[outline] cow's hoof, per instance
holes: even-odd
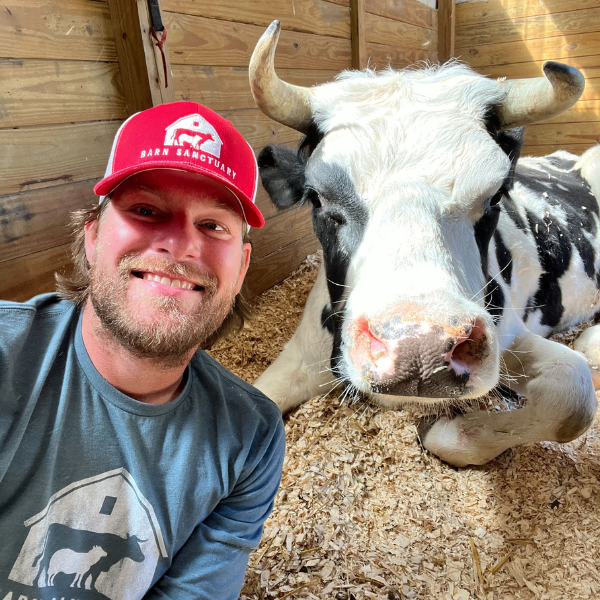
[[[420,440],[424,448],[444,461],[456,467],[465,467],[471,465],[482,465],[492,460],[495,456],[489,456],[473,439],[467,432],[468,428],[471,424],[462,416],[458,416],[451,419],[447,417],[441,417],[433,422],[428,418],[423,420],[423,424],[420,423],[418,429]]]

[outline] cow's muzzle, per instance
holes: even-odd
[[[485,325],[481,318],[453,318],[446,323],[408,322],[400,316],[385,320],[376,320],[361,316],[352,323],[349,330],[351,345],[349,352],[356,373],[360,374],[361,382],[369,387],[369,391],[382,394],[428,398],[455,398],[465,395],[474,385],[474,380],[491,352]]]

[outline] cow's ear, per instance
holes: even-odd
[[[268,145],[259,153],[258,160],[262,184],[269,195],[274,205],[281,209],[289,207],[301,201],[304,193],[306,163],[297,152],[284,146]]]

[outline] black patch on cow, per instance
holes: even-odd
[[[523,231],[528,231],[526,222],[521,216],[517,210],[514,202],[510,196],[510,193],[503,198],[502,205],[502,209],[511,219],[517,228]]]
[[[355,185],[347,171],[337,164],[315,161],[309,166],[306,176],[306,199],[315,194],[320,198],[320,203],[314,203],[312,212],[313,228],[323,248],[328,288],[334,312],[338,310],[338,305],[344,292],[347,272],[351,259],[362,239],[369,219],[367,207],[356,191]]]
[[[519,165],[517,169],[516,180],[519,184],[528,189],[533,193],[540,196],[553,208],[558,207],[563,210],[566,216],[567,224],[566,228],[553,223],[558,231],[558,236],[575,246],[583,262],[586,275],[595,280],[596,276],[594,265],[595,260],[593,248],[583,231],[593,237],[597,235],[597,229],[593,214],[598,216],[599,212],[598,202],[594,196],[588,183],[576,171],[566,172],[549,169],[544,173]],[[549,222],[553,220],[552,214],[542,216],[546,228],[550,234]]]
[[[561,157],[553,156],[547,156],[545,158],[549,164],[558,169],[565,171],[569,171],[575,166],[576,162],[575,160],[567,159]]]
[[[489,275],[489,247],[492,236],[496,230],[498,223],[500,212],[500,207],[496,205],[488,208],[480,220],[475,223],[474,228],[475,239],[479,250],[482,272],[487,283],[485,288],[484,305],[487,311],[493,318],[495,323],[498,323],[502,315],[505,299],[504,294],[498,283]]]
[[[324,263],[327,276],[327,286],[331,301],[331,314],[327,321],[328,328],[333,334],[332,368],[337,374],[341,356],[341,328],[344,317],[344,304],[343,297],[346,287],[347,274],[351,259],[363,238],[369,219],[367,206],[357,193],[355,185],[348,172],[338,164],[314,160],[307,167],[305,199],[313,202],[312,218],[314,231],[323,248]]]
[[[510,286],[512,275],[512,255],[506,246],[500,233],[497,229],[494,234],[494,238],[496,250],[496,256],[498,264],[500,268],[500,273],[506,283]]]
[[[486,128],[492,138],[510,160],[509,170],[499,190],[491,199],[482,217],[474,226],[475,239],[479,250],[483,275],[487,282],[485,290],[484,305],[496,324],[500,321],[505,303],[505,296],[499,284],[489,273],[489,247],[491,239],[497,228],[502,206],[515,222],[521,220],[509,195],[515,179],[515,172],[523,141],[523,127],[502,131],[497,107],[490,107],[485,119]],[[507,283],[510,282],[511,272],[510,262],[512,258],[498,233],[500,244],[496,246],[497,257],[505,282],[507,275],[502,267],[507,267],[508,273]],[[521,223],[523,230],[526,224]]]
[[[558,324],[563,313],[562,294],[558,280],[568,268],[572,257],[570,244],[558,225],[547,216],[542,219],[526,210],[527,217],[532,235],[535,239],[539,258],[543,272],[538,281],[538,289],[532,300],[532,307],[541,309],[542,316],[540,324],[554,327]]]
[[[281,209],[287,208],[304,200],[306,164],[310,156],[322,139],[323,135],[315,124],[311,123],[297,151],[280,145],[268,145],[260,152],[257,160],[259,168],[262,184],[269,195],[274,205]]]
[[[491,278],[485,288],[484,304],[485,308],[492,318],[495,324],[498,324],[502,316],[505,303],[505,296],[503,291],[498,282]]]
[[[324,305],[321,315],[321,323],[322,327],[332,334],[334,333],[334,325],[332,317],[332,310],[330,305]]]
[[[598,215],[598,203],[592,194],[589,185],[576,171],[563,172],[552,167],[561,160],[560,169],[566,168],[567,161],[554,157],[553,164],[548,158],[541,159],[540,166],[544,172],[521,165],[517,166],[515,182],[546,202],[548,207],[541,216],[527,210],[527,218],[530,230],[536,242],[537,250],[543,272],[539,279],[537,292],[529,301],[525,316],[525,321],[533,310],[540,308],[542,315],[540,324],[555,328],[559,323],[564,310],[559,280],[569,267],[572,257],[572,247],[576,249],[582,261],[585,273],[598,287],[598,275],[594,269],[595,257],[594,250],[588,238],[597,236],[597,229],[593,214]],[[566,226],[559,222],[554,211],[561,211],[566,216]]]
[[[314,122],[310,123],[305,136],[302,140],[299,147],[298,154],[308,159],[322,140],[324,136],[324,134]]]

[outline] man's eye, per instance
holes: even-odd
[[[148,207],[138,207],[135,210],[139,215],[144,216],[156,216],[156,212],[152,209]]]
[[[216,223],[212,222],[206,222],[201,224],[201,226],[210,230],[215,231],[225,231],[224,227]]]

